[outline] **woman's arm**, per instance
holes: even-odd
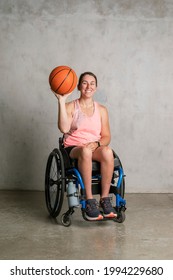
[[[73,109],[74,107],[73,102],[66,103],[66,100],[69,95],[70,94],[62,95],[56,94],[54,93],[58,100],[58,126],[59,130],[63,133],[65,133],[69,132],[72,120],[73,114]]]
[[[108,112],[106,108],[102,105],[100,105],[101,122],[101,134],[100,145],[109,145],[109,144],[111,140],[111,136],[109,120]]]

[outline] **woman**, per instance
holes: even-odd
[[[114,166],[114,160],[112,150],[108,145],[109,145],[111,139],[109,122],[107,109],[93,100],[93,97],[97,89],[97,78],[92,72],[86,72],[80,75],[78,86],[78,90],[80,91],[80,95],[79,99],[66,103],[66,100],[69,94],[61,95],[54,93],[58,100],[59,109],[58,112],[58,127],[64,135],[64,145],[68,152],[70,157],[78,160],[78,168],[83,180],[86,192],[86,215],[89,220],[99,220],[104,218],[102,217],[113,218],[117,216],[114,209],[111,204],[109,196],[109,192]],[[100,161],[101,169],[101,185],[102,189],[100,201],[100,205],[103,210],[103,216],[101,215],[97,201],[93,198],[91,185],[92,177],[92,160]]]

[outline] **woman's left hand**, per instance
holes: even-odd
[[[84,146],[92,150],[93,153],[98,147],[98,146],[97,142],[92,142],[87,144]]]

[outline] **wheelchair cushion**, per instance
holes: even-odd
[[[92,170],[93,172],[97,172],[100,171],[100,163],[96,161],[92,161]],[[116,156],[114,159],[114,169],[120,166],[120,163],[118,158]]]
[[[78,168],[77,161],[76,159],[71,159],[68,154],[66,150],[63,148],[60,149],[60,150],[62,154],[64,161],[64,165],[65,169],[73,168],[75,168],[73,167]],[[100,172],[100,163],[96,161],[92,161],[92,171],[95,173]],[[120,166],[120,162],[119,159],[113,151],[114,157],[114,168],[116,168]]]

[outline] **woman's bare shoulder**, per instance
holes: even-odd
[[[98,108],[99,108],[101,114],[107,114],[108,112],[106,106],[103,105],[99,103],[96,104],[98,104]]]

